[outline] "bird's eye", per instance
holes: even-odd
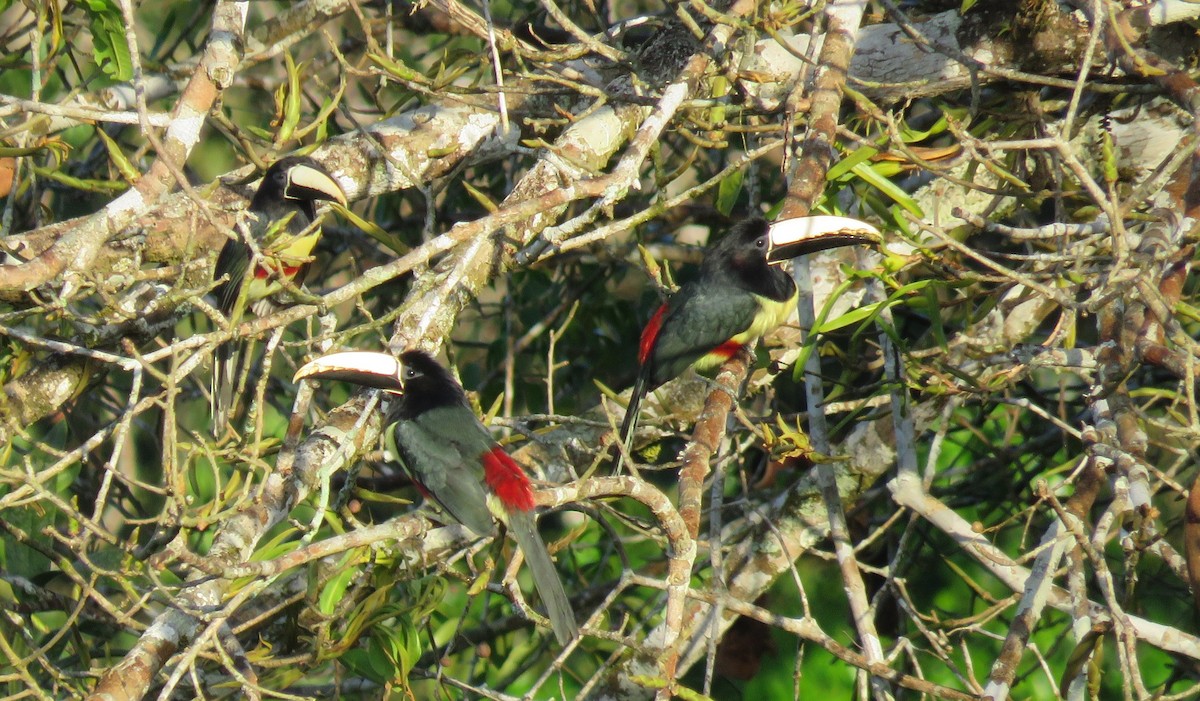
[[[767,244],[767,237],[763,236],[756,239],[755,244],[757,248],[764,248]]]
[[[404,379],[412,379],[418,377],[419,373],[415,369],[409,368],[404,368]]]

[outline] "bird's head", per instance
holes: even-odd
[[[465,393],[450,372],[425,351],[409,350],[396,357],[387,353],[359,351],[345,351],[322,356],[302,366],[294,376],[294,381],[305,379],[328,379],[345,381],[381,390],[400,397],[400,418],[409,418],[434,407],[466,404]]]
[[[339,202],[344,207],[347,203],[347,199],[341,187],[323,168],[314,161],[305,157],[290,156],[278,160],[268,168],[255,195],[255,203],[261,200],[288,200],[309,203],[320,200]]]

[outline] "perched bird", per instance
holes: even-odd
[[[314,360],[300,368],[294,379],[338,379],[380,389],[399,396],[389,407],[386,427],[402,465],[423,493],[476,534],[486,536],[494,533],[494,518],[505,524],[523,553],[558,641],[565,645],[578,634],[573,611],[545,545],[536,529],[533,491],[527,474],[497,443],[472,411],[462,388],[445,368],[425,352],[413,350],[402,353],[399,359],[385,353],[351,351],[335,353]]]
[[[797,288],[791,276],[778,265],[803,254],[854,244],[878,243],[882,236],[874,227],[854,219],[823,215],[768,222],[758,216],[739,222],[706,253],[697,279],[687,284],[658,308],[641,333],[638,354],[639,368],[619,435],[625,449],[618,463],[630,452],[642,396],[694,366],[700,372],[717,366],[788,319],[796,308]]]
[[[314,201],[325,200],[346,204],[345,193],[329,174],[313,161],[303,157],[290,156],[280,159],[268,168],[249,206],[252,219],[248,228],[260,255],[252,269],[253,249],[243,238],[228,239],[219,253],[214,271],[214,280],[221,280],[214,290],[218,308],[232,326],[238,324],[247,307],[256,313],[267,313],[271,308],[270,298],[285,290],[284,280],[299,286],[313,249],[322,234],[316,220]],[[235,340],[217,348],[212,378],[213,432],[218,436],[227,424],[233,403],[234,386],[241,349],[240,344]]]

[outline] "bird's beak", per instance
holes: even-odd
[[[284,195],[292,199],[324,200],[335,201],[343,206],[347,206],[347,199],[341,187],[326,173],[312,166],[301,164],[292,167],[287,174],[287,184]]]
[[[328,379],[345,381],[386,391],[395,394],[403,394],[402,365],[393,355],[377,352],[349,351],[330,354],[316,359],[306,364],[299,369],[293,378],[293,382],[305,379]]]
[[[882,242],[882,234],[870,224],[848,217],[821,215],[781,220],[771,223],[768,230],[769,247],[767,254],[767,263],[778,264],[802,255],[842,246],[861,244],[878,244]]]

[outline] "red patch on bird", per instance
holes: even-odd
[[[256,267],[255,272],[255,278],[262,280],[273,276],[280,272],[285,277],[290,279],[295,277],[302,266],[298,265],[297,266],[283,265],[278,268],[269,268],[261,265]]]
[[[726,361],[738,352],[742,348],[743,344],[735,341],[730,340],[723,343],[712,350],[709,354]]]
[[[656,311],[644,328],[640,338],[638,359],[640,364],[646,364],[654,347],[658,334],[659,334],[668,305],[664,302]]]
[[[530,511],[535,507],[532,488],[528,477],[524,471],[498,444],[480,457],[484,468],[486,484],[499,499],[507,510]]]

